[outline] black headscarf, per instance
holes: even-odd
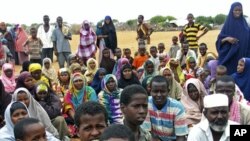
[[[139,84],[140,86],[140,82],[137,76],[132,72],[132,74],[131,78],[129,79],[125,79],[123,73],[124,70],[127,69],[131,69],[131,72],[132,70],[132,66],[129,64],[125,64],[122,68],[121,73],[121,77],[118,81],[118,87],[124,89],[126,86],[134,84]]]

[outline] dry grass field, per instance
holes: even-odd
[[[131,48],[133,54],[137,49],[136,32],[134,31],[125,31],[121,32],[117,32],[118,43],[118,47],[122,48]],[[148,48],[153,45],[157,46],[157,44],[162,42],[165,44],[166,50],[167,51],[168,51],[172,43],[172,36],[178,36],[180,32],[178,31],[172,31],[170,32],[154,32],[151,36],[151,44],[146,48]],[[219,30],[213,30],[211,31],[210,31],[199,40],[199,43],[205,42],[208,46],[208,50],[216,53],[215,42],[219,33]],[[72,49],[72,53],[75,53],[77,49],[79,42],[79,37],[78,35],[74,35],[72,41],[70,42]],[[20,72],[20,70],[21,66],[16,66],[16,72]],[[56,69],[58,68],[58,63],[56,62],[53,64]]]

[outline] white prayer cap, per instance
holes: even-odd
[[[224,94],[213,94],[211,95],[207,95],[205,96],[203,102],[204,100],[204,108],[209,108],[218,107],[225,106],[229,106],[228,101],[228,96]]]

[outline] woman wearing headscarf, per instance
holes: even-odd
[[[174,59],[176,58],[171,58],[167,64],[166,66],[170,68],[174,74],[174,77],[176,81],[182,85],[183,85],[185,81],[185,77],[183,73],[180,65],[178,61],[176,60]]]
[[[114,65],[113,73],[119,81],[120,78],[121,76],[121,71],[122,67],[126,64],[129,64],[129,60],[126,58],[120,58],[115,66]]]
[[[89,60],[88,58],[87,65],[87,70],[84,75],[86,79],[87,85],[91,85],[91,84],[93,80],[94,76],[96,73],[98,69],[98,65],[96,60],[94,58],[90,58]]]
[[[1,80],[0,81],[0,128],[2,128],[4,124],[4,112],[6,108],[11,101],[11,97],[12,99],[11,95],[7,94],[5,91],[4,86]]]
[[[200,122],[202,116],[203,106],[203,99],[205,95],[207,95],[206,89],[205,88],[203,84],[198,79],[194,78],[189,78],[185,83],[182,96],[181,97],[181,102],[183,105],[186,111],[186,115],[185,116],[187,124],[189,128]]]
[[[169,67],[164,67],[166,68],[162,68],[160,71],[160,75],[164,76],[167,80],[169,83],[168,82],[169,86],[169,96],[174,99],[179,100],[181,99],[181,97],[183,90],[180,84],[174,79],[174,75],[172,71]]]
[[[52,86],[54,86],[58,84],[58,81],[55,69],[54,70],[52,62],[50,58],[45,58],[43,59],[42,74],[44,74],[48,79],[49,77],[50,83],[51,81]]]
[[[61,97],[61,98],[65,96],[67,91],[68,91],[70,82],[70,73],[68,69],[66,68],[62,68],[60,69],[59,69],[58,73],[57,77],[58,75],[59,84],[56,89],[56,94]],[[62,100],[63,102],[63,99]]]
[[[16,49],[17,54],[18,52],[18,56],[19,64],[22,65],[24,61],[28,61],[29,59],[28,55],[26,53],[25,55],[23,44],[27,41],[28,37],[28,36],[24,29],[20,26],[17,27],[16,36],[16,43],[15,41],[16,45],[15,43]]]
[[[238,60],[242,58],[243,57],[250,57],[250,43],[249,45],[250,38],[249,33],[250,35],[250,29],[244,17],[242,10],[243,10],[242,5],[241,3],[237,2],[236,2],[232,4],[232,5],[226,20],[220,33],[218,36],[216,43],[216,47],[218,54],[218,64],[226,66],[228,69],[228,74],[231,74],[236,72],[236,67],[231,67],[233,66],[237,66]]]
[[[235,82],[240,89],[243,93],[246,100],[249,101],[250,101],[250,78],[249,80],[250,72],[250,58],[243,58],[238,61],[237,72],[232,75],[233,79],[234,77]]]
[[[120,95],[122,91],[122,89],[119,89],[118,86],[117,80],[115,76],[111,74],[109,74],[105,76],[102,81],[102,90],[98,95],[99,103],[104,106],[108,113],[108,120],[109,124],[123,124],[123,118],[122,113],[120,107]]]
[[[150,76],[155,77],[153,76],[157,75],[157,69],[156,71],[154,65],[155,67],[155,65],[152,60],[148,59],[150,60],[148,60],[144,63],[142,68],[143,70],[141,74],[140,76],[139,74],[140,82],[142,82],[146,77]],[[139,69],[140,71],[140,68]]]
[[[90,23],[86,20],[84,21],[83,21],[80,31],[80,44],[78,48],[77,55],[78,57],[84,61],[85,64],[86,62],[89,58],[95,57],[96,47],[95,43],[96,39],[96,35],[92,28],[91,29]]]
[[[21,88],[22,88],[22,87],[27,89],[31,94],[33,90],[35,85],[35,81],[34,79],[30,73],[30,72],[25,71],[23,72],[18,76],[16,85],[16,89]]]
[[[14,128],[15,124],[22,120],[22,119],[30,117],[30,113],[26,106],[21,102],[11,102],[6,109],[5,113],[5,117],[6,125],[2,128],[0,130],[0,140],[3,141],[16,141],[14,134]],[[49,141],[60,141],[56,138],[50,133],[46,131],[46,139]],[[19,116],[16,116],[17,115]]]
[[[105,41],[105,46],[110,49],[111,49],[113,54],[115,53],[115,49],[117,48],[117,39],[116,30],[112,20],[110,16],[106,16],[104,20],[104,24],[103,27],[102,32],[105,37],[104,39]]]
[[[115,60],[111,58],[110,53],[111,55],[110,50],[111,49],[105,48],[104,48],[102,52],[102,59],[100,65],[101,68],[105,68],[107,70],[107,74],[112,74],[114,67],[116,63],[116,62]]]
[[[12,102],[18,101],[23,102],[27,107],[31,118],[32,117],[38,119],[43,123],[47,131],[54,135],[54,136],[58,137],[59,134],[58,133],[57,129],[53,126],[49,117],[47,113],[43,108],[33,97],[29,91],[25,88],[19,88],[17,89],[16,89],[12,97]]]
[[[94,77],[93,82],[92,81],[91,87],[95,90],[96,94],[100,94],[98,93],[102,90],[101,86],[101,83],[103,78],[107,73],[106,69],[104,68],[99,68]]]
[[[48,78],[44,75],[42,73],[42,66],[38,63],[33,63],[31,64],[30,64],[29,68],[29,72],[30,72],[35,81],[35,82],[42,81],[46,83],[47,85],[51,87],[51,83],[49,79],[50,78]]]
[[[133,67],[129,64],[125,64],[122,68],[120,74],[121,72],[121,77],[118,81],[118,87],[124,89],[126,86],[134,84],[139,84],[140,86],[140,82],[137,76],[133,73],[132,68]]]
[[[40,81],[35,86],[33,93],[35,99],[44,109],[47,113],[53,125],[57,130],[59,134],[59,139],[62,140],[68,135],[68,130],[66,122],[61,112],[62,108],[62,104],[60,100],[55,94],[45,83]]]
[[[71,136],[72,136],[76,135],[76,131],[74,127],[74,117],[76,108],[81,104],[88,101],[98,101],[97,96],[94,89],[89,86],[86,85],[86,81],[84,77],[81,73],[76,73],[71,76],[71,78],[69,88],[69,89],[66,93],[65,97],[64,98],[64,106],[63,110],[66,121],[68,124],[68,128],[69,126]]]
[[[2,82],[4,86],[5,90],[5,92],[11,94],[15,91],[16,83],[14,73],[14,67],[13,65],[9,63],[5,63],[2,67],[2,72],[0,78],[0,79]]]

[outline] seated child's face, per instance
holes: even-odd
[[[35,141],[33,140],[40,141],[47,141],[46,137],[46,133],[45,128],[41,123],[37,123],[29,125],[25,128],[25,133],[24,137],[25,135],[24,140],[27,141]]]
[[[100,137],[104,130],[107,126],[105,119],[105,117],[103,113],[98,113],[100,114],[93,115],[85,114],[80,117],[80,125],[78,131],[78,135],[80,136],[80,140],[83,141],[97,140]]]
[[[105,75],[105,72],[100,71],[99,75],[99,79],[102,80]]]
[[[154,72],[154,65],[152,64],[148,64],[146,68],[148,73],[151,74]]]
[[[226,75],[226,71],[221,69],[217,69],[216,72],[216,76],[217,78],[221,76]]]
[[[202,56],[204,56],[206,54],[207,48],[206,47],[202,45],[202,46],[199,47],[199,51]]]
[[[69,74],[66,72],[62,72],[59,77],[60,81],[64,82],[68,82],[69,78]]]
[[[116,84],[114,79],[112,78],[110,78],[106,84],[107,88],[110,92],[113,92],[116,88]]]
[[[36,80],[40,80],[42,72],[41,70],[37,70],[32,72],[31,73],[32,77]]]
[[[90,62],[89,65],[91,69],[95,69],[96,65],[95,62]]]
[[[158,47],[159,53],[163,53],[165,49],[164,45],[160,45],[162,44],[158,45]]]
[[[50,67],[50,63],[49,62],[45,62],[44,64],[46,69],[49,69]]]
[[[120,58],[122,54],[121,49],[116,49],[115,52],[115,56],[118,58]]]
[[[131,54],[131,51],[129,50],[125,50],[125,52],[124,53],[127,58],[129,58]]]
[[[141,56],[145,55],[146,51],[146,49],[144,48],[139,48],[139,53]]]
[[[108,50],[104,50],[103,53],[103,57],[105,58],[109,58],[110,56],[110,51]]]
[[[157,50],[155,48],[151,48],[150,50],[150,54],[154,57],[158,56],[157,55]]]
[[[172,40],[173,44],[177,44],[178,40],[178,38],[177,37],[173,37]]]
[[[195,60],[190,60],[189,62],[190,68],[194,69],[196,65],[196,64]]]

